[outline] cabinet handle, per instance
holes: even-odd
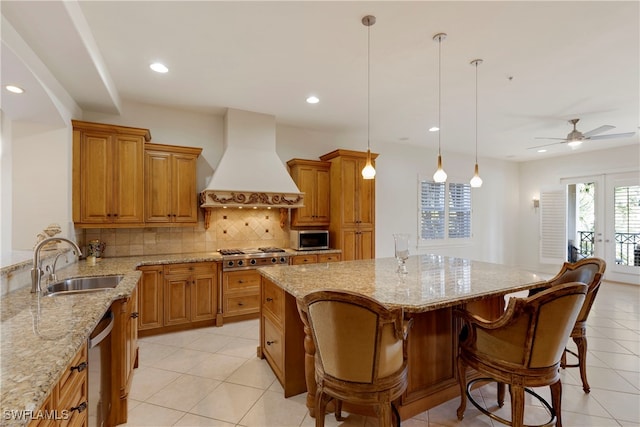
[[[111,214],[109,213],[108,212],[107,217],[111,217]]]
[[[116,217],[119,215],[117,213],[112,215],[114,215],[114,217]]]
[[[239,281],[238,279],[238,283],[241,284],[246,283],[244,281],[240,279]]]
[[[77,412],[80,413],[87,409],[87,402],[82,402],[82,403],[75,407],[70,408],[71,413],[72,412],[75,411],[79,411]]]
[[[139,312],[132,312],[131,314],[131,318],[134,318],[135,319],[139,317]]]
[[[267,297],[266,300],[268,302],[273,302],[273,298],[269,297]]]
[[[276,341],[274,340],[272,341],[266,341],[266,344],[270,346],[271,345],[275,343]]]
[[[87,367],[87,362],[83,362],[76,366],[73,366],[69,369],[73,372],[75,370],[77,370],[79,372],[80,372],[84,371]]]
[[[170,219],[171,215],[172,214],[167,214],[167,218],[168,216]]]
[[[171,215],[175,218],[177,215],[175,214]]]
[[[240,306],[244,306],[244,303],[242,302],[238,302],[238,304],[236,305]]]

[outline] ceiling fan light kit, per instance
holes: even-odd
[[[614,129],[616,126],[608,125],[604,125],[583,133],[577,130],[577,123],[579,122],[580,118],[575,118],[568,121],[573,126],[573,130],[568,134],[566,138],[559,138],[537,137],[535,138],[537,139],[560,140],[560,142],[531,147],[528,149],[538,149],[549,146],[566,143],[570,148],[575,149],[579,147],[584,141],[621,138],[634,136],[635,132],[631,132],[623,133],[599,135],[602,133]]]

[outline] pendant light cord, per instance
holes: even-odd
[[[475,63],[476,72],[475,73],[475,108],[476,112],[475,121],[475,163],[478,164],[478,69],[479,61],[476,60]]]
[[[368,37],[368,41],[367,46],[368,44],[367,61],[367,147],[370,152],[370,25],[367,26]]]
[[[442,36],[439,36],[438,41],[439,45],[438,66],[438,130],[438,155],[441,156],[441,96],[441,48]]]

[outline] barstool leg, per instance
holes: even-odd
[[[458,379],[460,390],[460,405],[457,410],[457,416],[459,420],[463,419],[466,408],[467,399],[466,390],[467,383],[466,374],[466,366],[464,362],[459,355],[457,358]]]
[[[511,401],[511,405],[512,427],[524,427],[524,387],[520,385],[514,385],[510,385]]]
[[[576,344],[578,352],[578,364],[584,392],[589,394],[590,390],[590,387],[587,381],[586,363],[587,349],[587,341],[586,337],[574,337],[573,339]]]
[[[556,427],[562,427],[561,412],[561,403],[562,389],[562,385],[560,380],[550,386],[551,392],[552,407],[555,413],[556,417]]]

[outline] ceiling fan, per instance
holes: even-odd
[[[538,146],[531,147],[528,149],[537,149],[553,145],[567,143],[567,145],[573,149],[577,148],[583,141],[594,140],[620,138],[633,136],[636,132],[631,132],[614,134],[598,135],[602,133],[615,128],[615,126],[608,125],[604,125],[587,132],[582,133],[575,128],[580,119],[576,118],[568,121],[573,125],[573,130],[564,138],[558,138],[536,137],[536,139],[560,140],[559,142]]]

